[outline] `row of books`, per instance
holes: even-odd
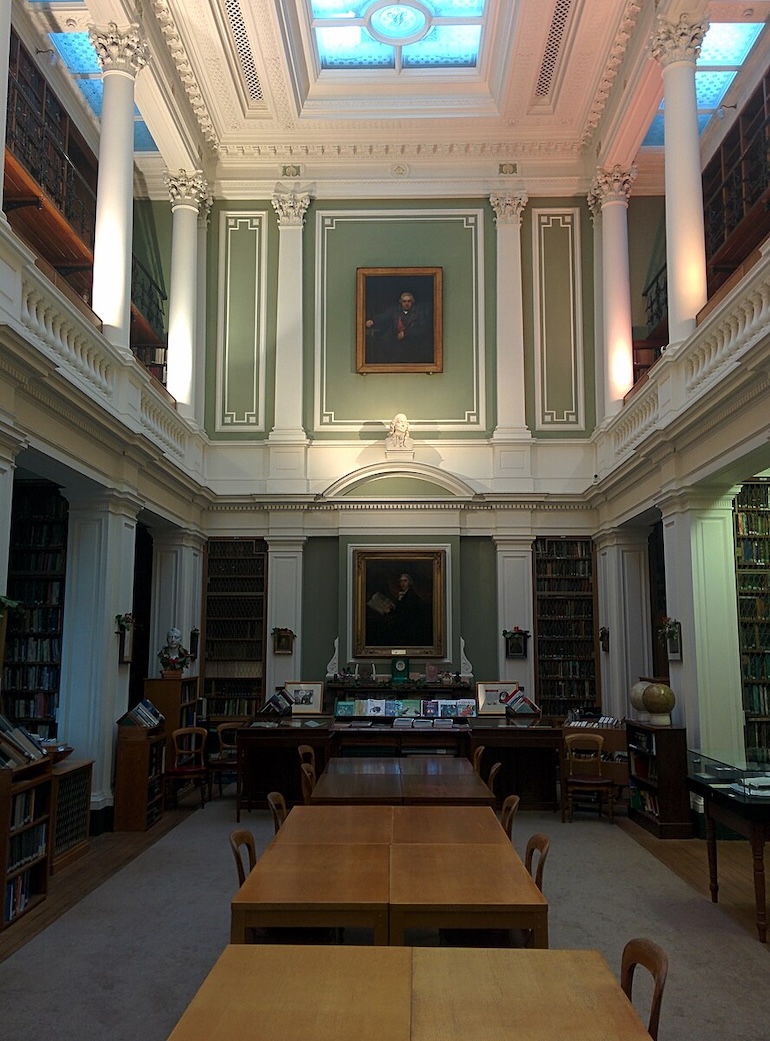
[[[3,690],[54,690],[58,687],[60,672],[60,664],[6,665],[3,671]]]
[[[159,725],[164,722],[165,718],[152,703],[149,699],[144,699],[132,708],[127,711],[117,722],[119,726],[137,726],[151,728]]]
[[[0,714],[0,768],[10,768],[26,765],[31,762],[45,758],[46,754],[45,750],[37,738],[14,724],[4,716]]]
[[[6,884],[4,903],[4,918],[6,923],[23,912],[29,900],[31,889],[31,880],[30,871],[20,873]]]
[[[56,710],[56,695],[51,693],[39,692],[33,695],[21,697],[5,694],[5,708],[15,720],[42,718],[54,718]]]
[[[335,716],[342,717],[352,716],[389,718],[404,717],[413,719],[422,718],[445,718],[449,719],[475,716],[477,712],[477,704],[475,698],[448,699],[373,699],[362,698],[353,700],[337,700],[335,707]]]
[[[760,535],[770,535],[770,513],[755,512],[747,513],[739,512],[735,514],[736,524],[736,531],[739,536]]]
[[[7,641],[5,655],[8,660],[22,660],[26,662],[59,662],[61,658],[61,649],[62,645],[61,636],[48,635],[44,636],[34,635],[12,637]]]
[[[43,822],[16,834],[11,835],[8,847],[8,873],[14,871],[26,864],[38,859],[46,854],[47,845],[47,822]]]

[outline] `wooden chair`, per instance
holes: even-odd
[[[268,793],[267,800],[269,806],[272,814],[274,826],[274,830],[276,834],[286,818],[287,812],[287,808],[284,796],[279,792],[273,791]]]
[[[217,751],[208,758],[209,778],[209,801],[213,799],[213,786],[215,777],[217,778],[220,798],[223,793],[222,776],[227,773],[232,774],[237,773],[237,732],[244,725],[240,722],[221,723],[216,727],[217,745]]]
[[[200,783],[201,807],[205,806],[205,790],[209,780],[209,768],[206,757],[206,744],[208,737],[208,732],[204,727],[192,727],[176,728],[172,733],[172,762],[164,769],[164,789],[173,786],[176,795],[180,784]]]
[[[565,821],[565,811],[569,821],[572,821],[574,800],[586,795],[592,794],[597,796],[599,816],[601,816],[603,800],[606,795],[608,803],[610,823],[613,819],[615,787],[613,780],[602,773],[602,751],[604,740],[602,736],[588,731],[584,733],[569,734],[564,740],[564,749],[562,787],[562,821]]]
[[[305,805],[311,805],[311,794],[316,783],[316,776],[314,768],[307,762],[301,763],[302,779],[302,787],[303,801]]]
[[[231,832],[229,840],[237,868],[239,883],[239,887],[244,884],[247,874],[254,868],[257,859],[255,842],[253,834],[248,829],[237,829]],[[247,853],[248,871],[244,863],[243,853],[244,849]]]
[[[628,941],[623,951],[620,978],[621,986],[630,1001],[632,997],[632,988],[634,972],[637,965],[641,965],[649,971],[653,978],[653,984],[648,1031],[653,1041],[657,1041],[660,1013],[664,988],[668,970],[668,958],[666,952],[658,945],[649,939],[635,938]]]
[[[544,833],[535,833],[530,838],[527,843],[525,854],[525,866],[532,876],[539,890],[542,892],[542,883],[544,866],[550,847],[550,840]],[[538,854],[535,871],[533,873],[533,860],[536,852]]]
[[[481,776],[481,764],[483,756],[486,747],[480,744],[473,753],[473,760],[472,758],[474,772],[480,776]]]
[[[298,751],[300,763],[307,763],[312,766],[315,771],[317,771],[315,750],[312,746],[305,744],[298,745]]]
[[[514,820],[520,804],[520,797],[517,795],[509,795],[503,801],[501,813],[501,824],[507,834],[508,838],[512,840],[512,832]]]
[[[496,779],[502,767],[502,763],[498,761],[499,762],[494,763],[490,769],[486,784],[494,796],[495,794],[495,785]]]

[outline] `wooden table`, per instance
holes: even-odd
[[[548,948],[548,904],[510,843],[495,842],[490,844],[434,843],[399,843],[390,846],[390,944],[404,944],[406,929],[532,929],[532,945],[538,948]]]
[[[367,843],[445,843],[500,844],[507,846],[511,843],[491,807],[395,805],[345,805],[296,806],[290,811],[279,832],[280,843],[304,844],[329,843],[338,844]]]
[[[373,929],[375,944],[388,944],[389,847],[387,843],[331,843],[303,844],[279,841],[281,830],[262,855],[231,902],[231,943],[245,943],[249,928],[291,927],[360,927]]]
[[[463,1041],[480,1036],[495,1041],[595,1041],[599,1038],[617,1041],[650,1041],[648,1033],[601,954],[595,951],[295,946],[227,946],[171,1034],[168,1041],[268,1041],[305,1038],[320,1041]]]
[[[313,790],[311,798],[312,805],[351,804],[373,804],[396,805],[404,803],[429,805],[448,804],[491,806],[495,800],[489,788],[473,770],[471,763],[466,759],[453,757],[424,755],[411,757],[333,757]]]

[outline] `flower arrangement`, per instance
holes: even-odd
[[[662,624],[657,631],[660,642],[665,644],[670,640],[678,640],[681,629],[679,621],[673,618],[667,617],[662,617]]]
[[[0,618],[4,614],[6,610],[13,610],[19,606],[19,601],[14,600],[4,595],[0,594]]]
[[[514,636],[520,636],[529,637],[531,632],[518,626],[514,626],[512,630],[503,630],[502,634],[504,638],[508,639]]]
[[[118,628],[118,632],[124,632],[134,627],[136,620],[132,613],[119,614],[114,617]]]

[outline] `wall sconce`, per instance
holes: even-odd
[[[53,67],[57,61],[57,54],[55,50],[49,47],[44,49],[36,48],[36,55],[38,56],[47,55],[47,63]]]
[[[189,649],[191,660],[197,660],[199,645],[200,630],[196,627],[191,629],[189,643]]]
[[[727,113],[727,110],[737,110],[737,104],[732,104],[728,105],[721,105],[716,109],[716,114],[719,119],[724,119]]]
[[[599,631],[599,641],[602,652],[609,652],[609,647],[610,631],[608,627],[602,626]]]
[[[273,628],[271,632],[273,639],[273,653],[277,655],[280,654],[289,655],[293,654],[293,643],[296,635],[291,629],[285,628]]]

